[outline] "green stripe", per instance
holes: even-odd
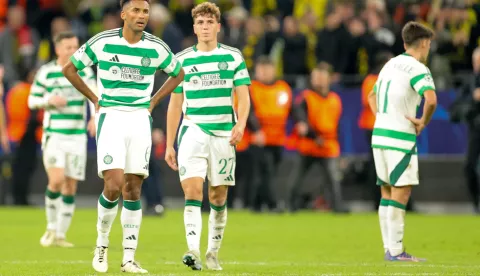
[[[109,101],[104,100],[100,100],[99,103],[100,106],[103,107],[125,106],[128,107],[147,108],[151,107],[150,106],[150,101],[148,101],[141,103],[128,103]]]
[[[210,207],[214,210],[218,212],[224,211],[226,207],[226,202],[221,206],[217,206],[211,203],[210,202]]]
[[[227,54],[223,55],[219,55],[203,56],[192,58],[188,58],[183,61],[183,67],[194,65],[209,63],[218,62],[233,62],[234,60],[233,56],[230,54]]]
[[[42,93],[32,93],[29,95],[36,97],[42,97],[45,95]]]
[[[411,77],[410,84],[413,89],[415,85],[415,84],[421,80],[427,75],[430,75],[427,73],[423,73],[425,74],[421,74],[416,76],[412,78]]]
[[[388,183],[382,180],[377,176],[377,178],[376,185],[379,186],[388,185]]]
[[[415,142],[416,142],[416,134],[414,134],[403,132],[393,130],[378,128],[374,128],[373,133],[373,135],[387,137],[406,141]]]
[[[177,77],[179,74],[182,67],[179,61],[178,63],[177,61],[175,69],[170,73],[167,74],[171,77]]]
[[[198,123],[197,125],[201,128],[208,131],[229,131],[233,128],[234,124],[235,123]]]
[[[50,119],[57,120],[82,120],[84,119],[83,114],[51,114],[50,117]]]
[[[187,200],[189,199],[185,200],[185,206],[191,206],[200,207],[202,206],[202,202],[197,200]]]
[[[185,82],[189,82],[192,77],[197,76],[201,78],[202,75],[205,75],[218,74],[218,78],[221,79],[233,79],[234,75],[234,71],[228,70],[221,70],[217,71],[205,72],[200,72],[190,73],[186,74],[184,80]]]
[[[178,139],[178,147],[180,146],[182,139],[188,128],[188,126],[183,126]]]
[[[100,60],[99,63],[99,69],[108,71],[110,68],[115,66],[120,68],[120,70],[123,70],[123,68],[129,68],[140,69],[139,73],[142,75],[152,75],[156,73],[157,68],[153,67],[146,67],[135,65],[119,63],[115,63],[113,62]],[[129,72],[125,72],[125,74],[132,74]],[[123,73],[122,71],[119,73]]]
[[[103,87],[109,89],[115,89],[124,88],[129,89],[146,90],[150,85],[150,83],[141,83],[130,81],[113,81],[100,78]]]
[[[102,128],[106,115],[106,113],[101,113],[99,117],[98,126],[96,136],[97,145],[98,143],[99,139]]]
[[[389,206],[389,204],[390,200],[388,199],[381,198],[380,202],[380,206]]]
[[[233,110],[232,106],[216,106],[212,107],[205,107],[197,108],[187,107],[186,114],[187,115],[223,115],[230,114],[234,111]]]
[[[107,209],[111,209],[118,205],[118,199],[112,202],[113,201],[109,201],[104,197],[103,193],[102,193],[99,198],[99,201],[100,205]]]
[[[423,97],[425,91],[426,91],[430,90],[435,91],[435,88],[434,88],[430,86],[423,86],[418,92],[419,95]]]
[[[76,68],[78,70],[83,70],[86,66],[82,61],[78,60],[72,55],[70,58],[70,60]]]
[[[95,54],[88,44],[86,44],[86,47],[85,52],[90,59],[92,60],[93,64],[97,64],[98,62],[97,58]]]
[[[46,77],[46,79],[61,78],[65,77],[64,76],[62,72],[49,72]],[[78,75],[82,77],[85,77],[86,75],[84,71],[78,71]]]
[[[141,200],[132,201],[128,200],[124,200],[123,203],[123,207],[128,210],[133,211],[141,210]]]
[[[176,93],[183,93],[183,86],[180,85],[176,87],[173,92]]]
[[[405,205],[394,200],[390,200],[389,202],[389,206],[391,206],[404,210],[406,210],[406,205]]]
[[[86,129],[81,128],[83,129],[65,128],[51,128],[49,127],[44,130],[47,132],[56,133],[68,135],[73,135],[84,134],[86,133]]]
[[[74,204],[75,202],[75,196],[73,195],[62,195],[62,201],[66,204]]]
[[[380,96],[382,81],[380,81],[379,84],[378,89],[376,95],[377,93],[377,112],[379,112],[380,106]]]
[[[75,88],[71,85],[63,85],[65,86],[59,85],[55,85],[57,86],[50,86],[46,87],[47,92],[51,92],[55,89],[73,89]]]
[[[245,78],[239,79],[233,81],[234,86],[237,87],[243,85],[250,85],[251,83],[251,81],[249,77]]]
[[[41,83],[37,80],[35,80],[35,85],[45,88],[47,87]]]
[[[103,51],[107,53],[114,54],[118,54],[131,56],[144,57],[153,58],[157,58],[160,56],[159,55],[155,49],[143,48],[135,47],[131,47],[123,45],[108,44],[104,44]]]
[[[391,81],[389,81],[388,80],[386,89],[385,93],[384,104],[383,113],[386,113],[387,109],[388,101],[388,93]]]
[[[83,106],[85,104],[85,100],[69,100],[71,101],[67,101],[67,106]]]
[[[87,41],[88,44],[92,44],[94,43],[93,41],[106,36],[117,35],[118,35],[118,30],[108,30],[110,31],[105,31],[97,34],[95,35]]]
[[[126,103],[133,103],[136,101],[143,99],[147,98],[146,97],[128,96],[111,96],[104,94],[102,94],[102,99],[110,101],[114,101]]]
[[[246,69],[247,69],[245,62],[241,61],[243,62],[239,64],[235,70],[235,73],[241,70]]]
[[[118,35],[118,33],[116,32],[113,33],[103,34],[95,38],[95,37],[89,40],[88,42],[89,46],[93,46],[95,43],[102,39],[113,37],[119,36]]]
[[[54,192],[50,190],[47,188],[45,192],[45,194],[48,198],[53,199],[58,199],[56,198],[60,197],[61,193],[59,192]]]
[[[169,54],[165,59],[159,66],[158,68],[162,70],[164,70],[169,64],[170,66],[170,64],[172,60],[172,53],[169,53]]]
[[[414,146],[410,151],[410,152],[405,154],[405,155],[399,162],[395,167],[390,174],[389,179],[390,177],[390,184],[394,186],[405,171],[408,167],[410,163],[412,155],[416,148],[416,146]]]
[[[399,151],[401,152],[408,153],[412,150],[389,146],[379,145],[374,144],[373,143],[372,148],[374,148],[389,150]],[[417,151],[415,150],[416,151],[411,154],[417,154]]]
[[[191,90],[185,91],[187,100],[188,99],[197,99],[210,98],[227,97],[231,97],[232,95],[232,88],[215,88],[217,89],[199,90]]]

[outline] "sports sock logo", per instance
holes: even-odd
[[[130,235],[132,236],[129,236],[125,239],[128,240],[136,240],[136,236],[134,235]]]
[[[196,235],[195,231],[191,231],[186,235],[189,236]]]
[[[220,235],[216,235],[218,236],[215,236],[211,239],[216,240],[221,240],[222,238],[222,236]]]

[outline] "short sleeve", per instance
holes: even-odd
[[[235,69],[233,83],[235,87],[237,87],[243,85],[249,85],[251,84],[251,80],[244,60],[242,57],[241,62]]]
[[[92,66],[97,64],[98,60],[94,51],[88,43],[88,42],[83,45],[71,56],[70,60],[79,71],[84,69],[84,68]]]
[[[179,93],[177,94],[182,93],[183,93],[183,81],[174,89],[173,93]]]
[[[35,76],[34,80],[30,89],[30,96],[37,97],[44,97],[45,93],[47,92],[47,88],[45,84],[45,75],[43,71],[44,70],[39,70]]]
[[[410,83],[411,87],[421,96],[423,96],[424,92],[428,90],[432,90],[435,91],[435,85],[431,74],[429,71],[425,73],[418,74],[411,78]]]
[[[159,54],[161,61],[159,66],[158,69],[162,70],[166,73],[171,77],[175,77],[179,74],[181,69],[181,65],[177,58],[173,54],[168,47],[167,47],[162,44],[160,45],[159,46]]]

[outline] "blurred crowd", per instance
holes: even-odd
[[[298,175],[289,186],[289,205],[292,210],[305,207],[300,195],[303,178],[312,165],[317,163],[323,167],[330,187],[329,208],[339,212],[346,211],[342,201],[337,160],[341,153],[338,141],[338,125],[342,110],[341,99],[330,89],[333,84],[362,87],[364,109],[359,119],[359,127],[366,130],[366,136],[369,141],[374,120],[366,102],[366,95],[372,87],[379,70],[388,59],[404,51],[400,30],[407,21],[414,20],[422,22],[435,30],[436,36],[433,42],[429,65],[439,90],[456,85],[456,79],[451,76],[472,71],[472,55],[480,41],[480,1],[476,0],[213,0],[222,10],[222,30],[219,38],[220,42],[240,49],[254,80],[251,89],[253,111],[247,132],[238,150],[238,181],[243,182],[241,194],[232,192],[230,197],[241,197],[244,204],[257,211],[265,204],[272,210],[278,209],[271,185],[279,167],[284,148],[295,149],[300,155]],[[29,179],[36,163],[32,148],[41,140],[41,112],[31,112],[26,104],[31,83],[38,67],[55,58],[52,38],[59,32],[71,30],[84,42],[100,31],[121,27],[119,0],[0,0],[0,67],[4,68],[3,81],[9,139],[19,161],[13,163],[13,175],[17,171],[13,187],[19,191],[14,200],[20,204],[26,201]],[[195,43],[191,8],[205,0],[151,0],[150,18],[147,31],[161,38],[177,53]],[[161,156],[163,141],[163,124],[159,123],[152,138],[158,147],[152,154],[152,160]],[[154,121],[165,122],[164,109],[160,108]],[[295,124],[292,134],[286,131],[287,120],[292,120]],[[166,76],[160,73],[154,86],[159,88]],[[369,171],[370,177],[375,178],[375,171]],[[0,141],[5,144],[5,134]],[[156,190],[149,195],[161,193]]]

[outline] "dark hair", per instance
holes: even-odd
[[[257,58],[256,63],[258,65],[274,65],[274,63],[272,59],[267,56],[259,56],[261,57]]]
[[[122,8],[128,3],[132,1],[136,1],[134,0],[120,0],[120,7]],[[150,1],[148,0],[143,0],[145,1],[150,4]]]
[[[429,28],[425,26],[420,23],[412,21],[410,21],[403,27],[402,32],[402,38],[404,42],[407,46],[412,46],[417,44],[420,40],[427,39],[432,39],[434,35],[434,32]]]
[[[54,40],[53,40],[56,45],[58,43],[65,39],[68,39],[77,37],[73,32],[69,31],[64,31],[66,32],[61,32],[55,35]]]

